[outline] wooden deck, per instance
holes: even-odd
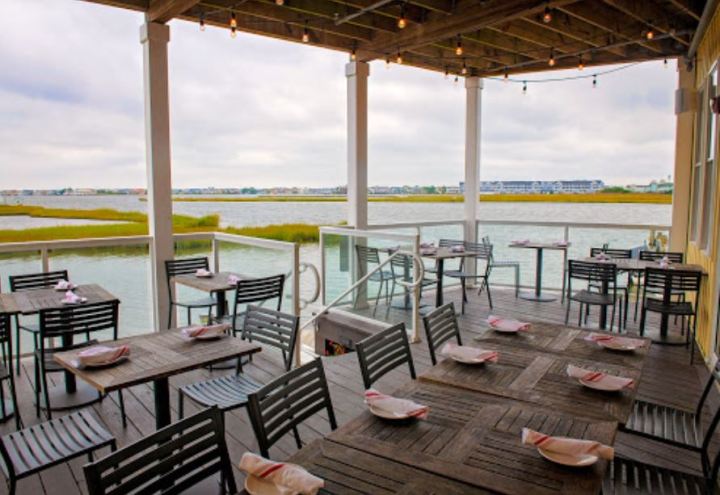
[[[690,366],[688,348],[653,345],[640,382],[638,394],[640,398],[680,407],[693,408],[699,398],[707,373],[703,365]],[[120,446],[133,442],[154,431],[153,394],[149,385],[140,385],[126,391],[125,400],[128,416],[128,428],[122,429],[116,393],[93,406],[96,413],[117,438]],[[362,408],[362,383],[355,354],[324,359],[338,421],[341,425],[354,417]],[[696,473],[700,465],[698,457],[684,451],[621,433],[616,444],[619,453],[656,464],[681,468]],[[87,461],[82,458],[19,482],[19,493],[60,494],[87,493],[81,466]],[[563,323],[564,309],[559,302],[537,303],[516,299],[512,291],[496,289],[493,293],[495,305],[493,313],[527,319]],[[254,436],[246,412],[242,409],[226,414],[227,438],[231,457],[235,464],[246,450],[256,451]],[[253,363],[245,367],[245,372],[262,382],[281,374],[282,359],[279,353],[265,350],[253,358]],[[489,313],[486,297],[472,294],[465,315],[459,320],[468,343]],[[24,360],[23,375],[17,384],[22,416],[27,424],[37,422],[32,401],[32,360]],[[228,371],[203,371],[191,372],[171,379],[174,420],[176,412],[176,390],[179,386]],[[318,416],[307,421],[300,431],[305,443],[329,432],[326,418]],[[426,343],[412,344],[413,357],[419,374],[431,367]],[[375,384],[381,390],[390,392],[409,379],[406,373],[396,370]],[[277,459],[283,459],[297,450],[289,436],[274,447],[270,454]],[[217,486],[209,482],[192,493],[216,493]],[[446,301],[455,300],[459,309],[459,292],[448,291]],[[405,312],[393,309],[389,314],[392,319],[404,319]],[[14,420],[0,426],[0,431],[5,432],[14,427]],[[186,402],[186,414],[193,413],[195,406]],[[631,334],[636,328],[631,316],[628,325]],[[62,378],[62,374],[53,374],[50,379],[56,381]],[[430,292],[425,298],[430,303],[433,296]],[[577,312],[570,320],[577,323]],[[656,320],[650,320],[649,326],[656,325]],[[7,492],[2,484],[0,494]],[[238,481],[242,481],[238,471]]]

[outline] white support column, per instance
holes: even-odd
[[[465,153],[464,188],[464,240],[470,242],[477,242],[477,215],[479,199],[481,149],[481,114],[483,82],[481,78],[473,76],[465,79],[466,93],[466,130]],[[475,264],[471,264],[467,268],[472,271],[476,269]]]
[[[172,222],[171,151],[170,142],[168,72],[168,58],[167,47],[170,37],[170,30],[167,25],[147,22],[140,28],[140,40],[143,46],[147,181],[149,234],[154,238],[150,248],[151,264],[151,279],[153,306],[153,320],[155,331],[168,328],[169,296],[166,287],[164,262],[174,257]]]
[[[365,62],[351,62],[346,65],[348,101],[347,113],[348,123],[348,155],[347,182],[348,224],[358,229],[366,229],[368,222],[368,130],[368,86],[369,64]]]

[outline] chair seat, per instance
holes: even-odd
[[[238,375],[230,375],[196,383],[180,388],[180,393],[200,404],[206,407],[216,406],[220,409],[224,411],[244,406],[247,402],[247,396],[262,387],[263,385],[243,374]]]
[[[16,478],[21,478],[103,447],[110,446],[114,449],[115,441],[113,437],[97,420],[87,409],[79,411],[44,423],[37,424],[22,430],[3,436],[0,441],[11,462]],[[5,463],[0,463],[1,467],[5,474],[9,476],[8,469]]]
[[[376,282],[383,282],[387,280],[391,280],[394,278],[400,278],[401,275],[394,276],[392,272],[390,271],[381,270],[370,275],[369,280]]]
[[[696,413],[658,404],[637,400],[633,405],[633,410],[629,419],[624,426],[624,430],[696,449],[701,448],[703,432],[699,431]]]
[[[58,362],[54,360],[54,353],[59,352],[64,352],[70,350],[82,348],[97,344],[99,342],[95,339],[76,344],[72,346],[45,349],[44,364],[46,372],[57,372],[66,370]],[[38,348],[35,352],[36,359],[40,359],[41,352]]]
[[[582,290],[577,292],[570,296],[570,299],[576,301],[586,304],[595,305],[601,305],[605,306],[614,304],[614,302],[612,294],[603,294],[586,290]]]
[[[602,489],[603,495],[614,494],[632,495],[649,494],[676,495],[703,495],[709,493],[705,479],[698,476],[654,466],[616,456],[608,465]]]
[[[202,299],[183,301],[173,301],[174,305],[182,307],[197,308],[215,306],[218,302],[213,298],[211,297],[201,298]]]
[[[667,304],[663,304],[662,300],[647,298],[645,307],[648,311],[676,315],[693,315],[694,312],[692,304],[688,302],[670,302]]]
[[[520,265],[519,261],[503,260],[493,260],[492,264],[491,262],[491,267],[495,268],[496,267],[520,267]]]
[[[485,278],[485,274],[484,272],[473,274],[459,270],[448,270],[443,273],[445,276],[453,278]]]

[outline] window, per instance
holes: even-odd
[[[694,161],[692,175],[693,186],[692,191],[691,220],[691,228],[690,236],[693,241],[698,241],[700,207],[701,197],[700,190],[702,175],[703,139],[703,133],[705,106],[703,102],[705,101],[704,95],[704,91],[700,90],[698,97],[698,110],[696,114],[695,130],[694,135],[695,144],[694,149]]]

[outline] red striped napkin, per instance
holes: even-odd
[[[546,451],[575,457],[583,455],[594,455],[609,460],[614,457],[614,448],[594,441],[579,439],[559,437],[553,437],[527,428],[523,428],[522,433],[522,443],[535,446]]]
[[[218,324],[214,325],[204,326],[199,326],[189,327],[182,329],[182,333],[187,337],[192,338],[207,337],[224,334],[230,328],[230,324]]]
[[[568,365],[567,369],[567,373],[570,377],[589,382],[607,384],[608,386],[620,388],[632,388],[634,385],[634,380],[629,378],[612,375],[597,371],[590,370],[572,365]]]
[[[407,399],[398,398],[383,394],[374,389],[369,389],[365,391],[365,402],[370,406],[399,417],[414,417],[420,419],[426,419],[429,412],[429,407],[419,404]]]
[[[110,347],[97,345],[83,350],[78,355],[78,362],[82,365],[99,365],[111,363],[124,356],[130,356],[130,349],[127,345],[123,345],[116,347]]]
[[[290,495],[292,494],[315,495],[320,489],[324,487],[324,480],[310,473],[300,466],[293,464],[275,462],[255,454],[246,452],[242,457],[239,464],[240,469],[250,475],[275,485],[279,493]]]
[[[585,340],[595,342],[614,342],[626,346],[630,346],[638,348],[645,346],[645,341],[640,339],[628,338],[630,337],[615,336],[593,332],[585,337]]]
[[[463,361],[471,361],[479,363],[488,361],[494,363],[498,361],[499,353],[495,351],[479,349],[475,347],[458,345],[454,343],[448,343],[441,349],[441,354],[456,359]]]
[[[507,331],[526,331],[531,328],[531,324],[526,322],[522,322],[518,320],[506,318],[498,317],[500,316],[490,315],[487,319],[488,324],[495,329]]]

